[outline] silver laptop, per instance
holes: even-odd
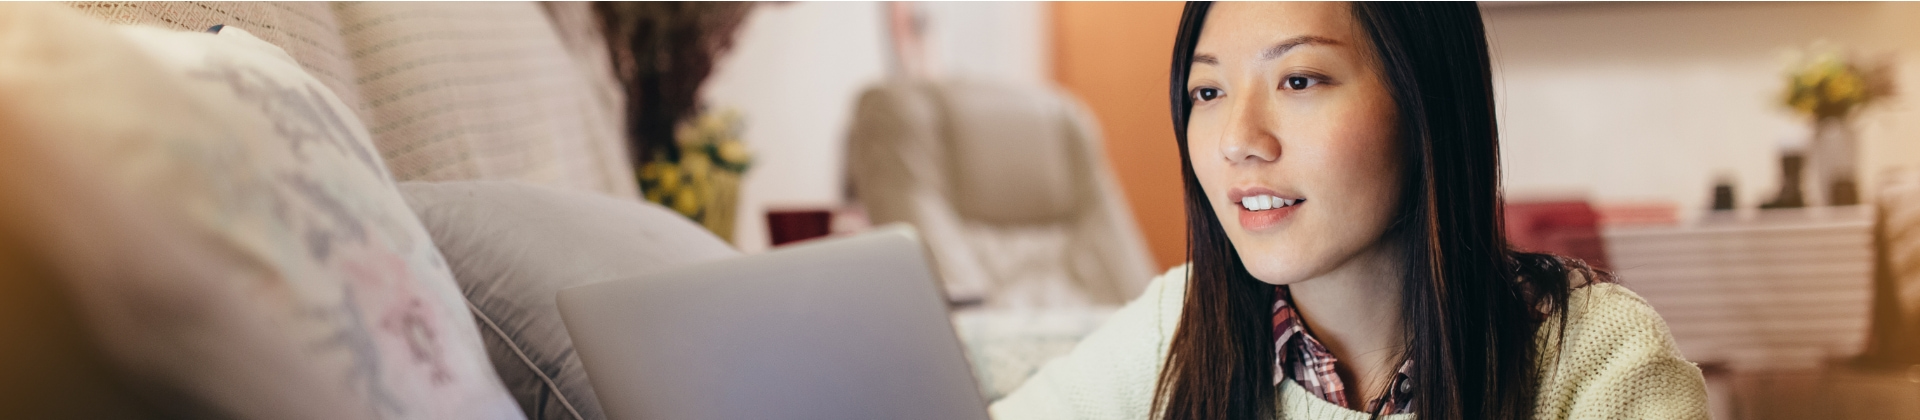
[[[792,246],[761,254],[686,267],[644,277],[568,288],[559,292],[559,310],[606,416],[612,420],[865,419],[988,419],[985,405],[948,314],[942,289],[930,271],[920,239],[909,227],[889,227],[865,235]]]

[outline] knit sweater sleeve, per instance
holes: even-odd
[[[1086,337],[1067,354],[1049,362],[1019,387],[990,407],[991,416],[997,420],[1051,419],[1147,419],[1155,384],[1183,304],[1187,279],[1186,266],[1173,268],[1152,281],[1141,295],[1117,311],[1100,327]]]
[[[1681,356],[1662,318],[1641,298],[1621,285],[1602,283],[1580,288],[1569,298],[1564,338],[1552,320],[1539,335],[1543,382],[1537,402],[1536,419],[1708,419],[1704,381],[1700,370]]]

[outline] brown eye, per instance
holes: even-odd
[[[1321,83],[1319,80],[1306,76],[1295,75],[1287,77],[1283,85],[1286,89],[1293,90],[1302,90]]]
[[[1221,92],[1219,89],[1208,87],[1201,87],[1193,90],[1191,94],[1194,101],[1199,102],[1205,102],[1217,99],[1221,96]]]

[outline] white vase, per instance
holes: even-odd
[[[1807,196],[1810,205],[1844,205],[1857,204],[1858,156],[1856,135],[1846,119],[1837,117],[1825,117],[1815,121],[1812,143],[1808,151],[1806,178]]]

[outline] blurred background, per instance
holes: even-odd
[[[1820,417],[1920,417],[1920,348],[1913,344],[1920,321],[1919,177],[1920,111],[1904,88],[1920,85],[1914,51],[1920,48],[1920,3],[1660,3],[1520,2],[1482,4],[1494,58],[1510,236],[1518,246],[1579,256],[1614,271],[1663,314],[1685,354],[1708,371],[1716,417],[1746,419]],[[1017,351],[1039,360],[1072,344],[1076,325],[1094,325],[1100,314],[1046,318],[1046,308],[1110,307],[1138,292],[1138,278],[1183,263],[1184,231],[1178,160],[1166,106],[1167,64],[1180,3],[930,3],[784,3],[753,6],[742,17],[697,96],[708,113],[725,114],[753,161],[740,180],[730,239],[745,252],[890,221],[919,224],[956,299],[990,308],[1026,308],[1011,324],[1059,326],[1056,340]],[[1003,385],[1012,387],[1025,373],[1012,367]]]
[[[26,418],[125,418],[112,412],[283,418],[335,418],[345,413],[447,417],[599,418],[598,405],[555,305],[557,290],[731,258],[898,222],[916,226],[951,303],[954,323],[987,399],[1002,397],[1140,293],[1150,278],[1184,262],[1183,193],[1167,102],[1168,65],[1182,3],[896,2],[74,2],[0,5],[0,166],[0,337],[14,337],[0,353],[0,411]],[[1612,272],[1663,316],[1680,351],[1704,370],[1715,418],[1920,418],[1920,102],[1920,3],[1683,3],[1513,2],[1481,4],[1492,53],[1509,239],[1515,247],[1578,257]],[[212,71],[263,71],[310,94],[255,102],[250,78],[204,78]],[[304,123],[342,147],[309,149]],[[259,60],[208,60],[214,52]]]

